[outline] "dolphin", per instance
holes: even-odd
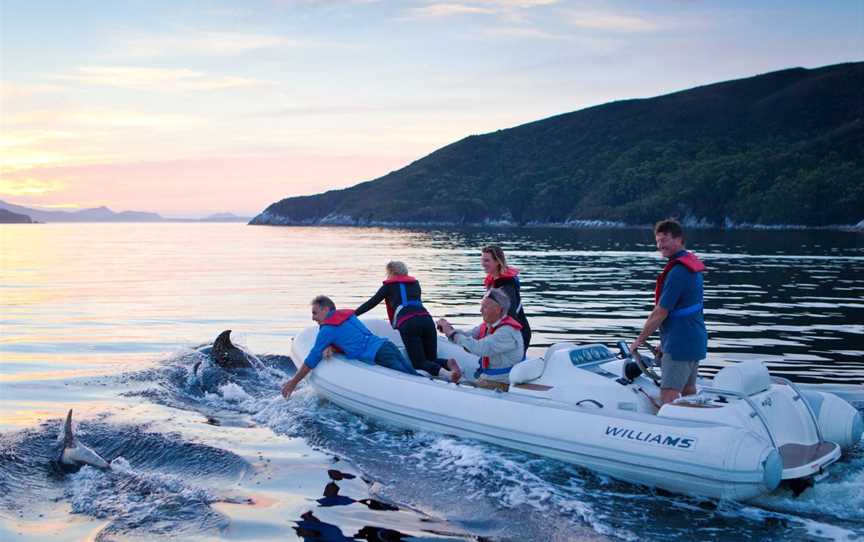
[[[296,367],[290,357],[279,355],[266,355],[262,359],[233,344],[230,339],[231,329],[223,331],[217,336],[212,345],[208,345],[195,349],[199,355],[193,365],[191,371],[195,381],[200,389],[206,392],[214,392],[220,387],[232,381],[254,379],[259,372],[271,368],[277,368],[282,371],[296,372]]]
[[[195,362],[192,368],[192,372],[201,388],[211,392],[230,381],[232,376],[251,375],[255,373],[255,369],[260,365],[260,361],[232,343],[230,337],[231,329],[222,332],[217,336],[212,345],[198,349],[199,354],[203,354],[207,358]]]
[[[69,472],[75,472],[85,465],[89,465],[101,469],[110,469],[110,464],[96,452],[78,441],[73,432],[72,427],[72,409],[70,409],[67,415],[62,435],[63,437],[63,447],[58,458],[58,462],[63,470]]]
[[[222,368],[227,370],[242,369],[250,369],[254,367],[249,354],[233,344],[230,339],[231,329],[222,331],[218,336],[211,347],[201,350],[202,353],[208,354],[215,364]],[[194,369],[198,370],[198,363]]]

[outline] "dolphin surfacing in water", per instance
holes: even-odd
[[[63,447],[58,457],[57,461],[62,469],[67,472],[75,472],[85,465],[89,465],[101,469],[110,469],[110,464],[96,452],[78,441],[73,432],[72,427],[72,415],[73,411],[71,408],[67,415],[62,433]]]
[[[219,387],[229,382],[235,376],[255,374],[256,368],[260,365],[260,361],[250,354],[232,343],[230,337],[231,329],[222,332],[217,336],[212,345],[198,349],[198,353],[203,354],[205,358],[195,362],[192,368],[192,372],[201,388],[205,391],[213,392]]]
[[[222,386],[233,381],[249,381],[257,377],[263,371],[274,369],[285,372],[296,372],[296,367],[290,357],[278,355],[267,355],[261,358],[232,343],[230,336],[231,329],[221,331],[212,344],[196,348],[198,356],[190,369],[196,385],[200,390],[211,393],[216,391]]]
[[[230,339],[231,329],[224,331],[218,335],[213,344],[210,354],[216,364],[225,369],[239,369],[252,368],[253,366],[246,352],[234,345]]]

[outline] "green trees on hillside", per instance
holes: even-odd
[[[811,70],[793,69],[712,85],[650,99],[615,102],[480,136],[471,136],[443,148],[398,171],[351,188],[310,197],[284,199],[268,207],[266,217],[277,217],[284,222],[314,222],[328,216],[347,222],[474,223],[507,219],[517,223],[561,223],[570,220],[599,220],[643,224],[671,214],[721,225],[729,221],[739,223],[825,225],[858,223],[864,215],[864,63],[850,63]],[[252,223],[268,223],[261,214]]]

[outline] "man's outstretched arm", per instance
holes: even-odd
[[[642,331],[634,342],[630,345],[630,352],[633,353],[656,331],[667,317],[669,313],[667,310],[660,305],[657,305],[651,313],[645,323]]]
[[[282,394],[285,399],[289,399],[296,387],[312,370],[312,369],[304,363],[299,369],[297,373],[287,382],[282,386]]]

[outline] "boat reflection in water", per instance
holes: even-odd
[[[393,542],[411,539],[418,540],[417,536],[403,533],[393,529],[367,525],[361,527],[351,536],[346,536],[339,526],[321,520],[310,510],[301,515],[294,528],[295,533],[306,542],[332,542],[364,540],[371,542]],[[340,494],[341,489],[337,481],[356,479],[356,475],[332,469],[327,472],[330,480],[325,486],[322,497],[316,500],[319,506],[325,508],[360,504],[375,512],[399,512],[400,508],[396,505],[372,498],[356,499]],[[453,533],[429,530],[425,532],[431,540],[483,540],[476,537],[467,537]],[[435,520],[427,519],[430,523]]]

